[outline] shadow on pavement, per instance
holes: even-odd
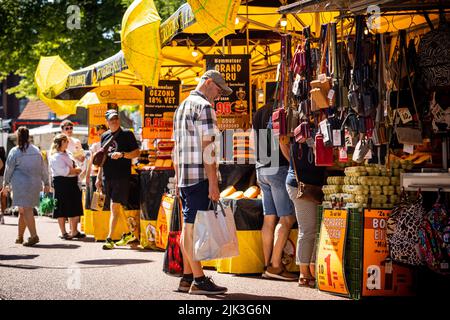
[[[231,294],[216,295],[206,296],[209,298],[219,300],[289,300],[296,301],[296,299],[292,299],[284,297],[276,296],[253,295],[250,294],[238,293],[229,293]]]
[[[23,265],[17,264],[19,265],[4,264],[0,263],[0,268],[3,267],[8,268],[23,269],[27,269],[31,270],[38,269],[43,268],[39,266],[27,265]]]
[[[44,244],[37,244],[33,246],[33,248],[48,249],[77,249],[81,247],[79,245],[71,244],[48,244],[50,245]]]
[[[26,260],[33,259],[39,256],[40,255],[0,255],[0,261],[5,260]]]
[[[138,264],[150,263],[154,260],[134,259],[101,259],[97,260],[86,260],[77,262],[78,264],[91,265],[107,265],[112,266],[110,265],[117,266],[123,265]]]

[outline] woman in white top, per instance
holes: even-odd
[[[58,221],[61,232],[60,238],[64,239],[83,238],[86,236],[78,231],[78,217],[83,215],[82,200],[82,193],[78,184],[78,176],[82,170],[76,164],[71,154],[67,151],[69,140],[67,136],[63,134],[59,134],[54,139],[50,159],[49,157],[51,171],[53,179],[53,186],[55,190],[56,207],[54,211],[54,218],[58,218]],[[66,233],[65,218],[69,218],[70,230],[70,234]]]

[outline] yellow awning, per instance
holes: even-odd
[[[144,104],[144,91],[141,90],[133,86],[123,85],[109,85],[107,86],[102,86],[95,88],[89,92],[80,99],[76,106],[81,107],[87,108],[91,105],[111,103],[115,103],[119,106],[123,105],[127,105]]]
[[[135,0],[127,10],[122,20],[121,41],[122,49],[129,68],[146,86],[157,86],[159,79],[159,71],[161,62],[160,49],[161,47],[159,33],[160,21],[161,19],[154,4],[153,0]]]
[[[241,0],[217,0],[213,1],[205,0],[187,0],[187,1],[191,7],[198,24],[203,30],[206,33],[216,42],[217,42],[224,37],[235,32],[235,19],[238,12]]]

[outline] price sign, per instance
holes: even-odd
[[[347,210],[333,210],[325,209],[323,215],[321,225],[317,259],[316,263],[318,270],[318,284],[319,290],[345,295],[349,295],[348,288],[346,282],[343,263],[344,259],[344,250],[345,246],[348,221],[348,214]]]
[[[386,230],[387,222],[392,210],[370,210],[364,209],[364,240],[363,259],[362,296],[401,296],[413,294],[413,272],[411,268],[398,265],[389,258],[389,254],[386,237]]]

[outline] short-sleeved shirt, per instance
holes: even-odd
[[[135,150],[139,148],[137,141],[133,133],[128,130],[124,130],[120,128],[120,132],[107,150],[108,156],[104,164],[103,169],[103,174],[106,179],[115,179],[126,178],[131,176],[131,160],[129,159],[122,158],[115,160],[111,159],[110,155],[115,152],[130,152]],[[101,136],[101,145],[104,146],[109,139],[113,136],[113,133],[109,130]]]
[[[173,155],[178,171],[178,183],[179,187],[186,187],[194,185],[207,179],[203,161],[202,142],[204,137],[209,136],[217,137],[220,133],[217,126],[217,120],[215,111],[206,97],[202,92],[195,90],[186,98],[176,110],[174,116],[174,134],[175,146]]]
[[[51,173],[53,177],[61,176],[66,177],[73,177],[78,176],[75,174],[69,175],[70,169],[75,167],[75,161],[68,152],[58,152],[52,155],[51,154],[49,161],[50,161],[50,165]]]
[[[273,139],[275,138],[271,130],[267,128],[268,123],[272,114],[272,108],[268,103],[266,105],[258,109],[253,118],[254,141],[256,146],[255,150],[256,154],[256,169],[270,167],[275,164],[271,164],[271,157],[272,151],[277,152],[278,156],[278,166],[281,167],[285,166],[289,166],[289,162],[287,160],[283,155],[280,148],[276,151],[277,150],[272,150],[274,145]],[[262,148],[262,143],[268,144],[266,148]],[[260,141],[259,138],[264,139]],[[267,152],[261,151],[266,150]]]

